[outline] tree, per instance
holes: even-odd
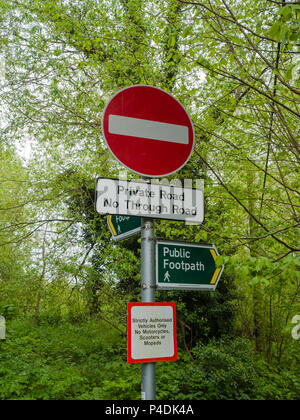
[[[244,300],[233,300],[240,313],[237,324],[241,331],[254,337],[257,350],[264,351],[270,359],[274,351],[279,359],[288,340],[285,330],[296,306],[299,289],[297,251],[299,220],[298,212],[299,116],[299,82],[297,54],[299,27],[299,5],[294,2],[205,0],[201,1],[175,0],[118,0],[97,2],[92,0],[72,1],[10,0],[0,6],[2,25],[0,32],[6,64],[6,80],[1,90],[1,101],[7,123],[4,141],[14,145],[26,135],[32,140],[33,157],[28,167],[34,181],[31,185],[31,198],[35,213],[26,225],[32,235],[49,223],[60,232],[61,243],[66,243],[75,225],[80,232],[84,219],[76,212],[71,215],[67,204],[78,196],[83,178],[89,181],[88,189],[97,175],[116,176],[120,167],[109,154],[103,140],[100,127],[101,113],[109,97],[120,88],[137,83],[155,85],[172,92],[189,110],[195,126],[196,146],[191,160],[175,177],[205,178],[206,216],[204,225],[190,228],[164,221],[158,224],[158,229],[167,237],[215,243],[224,257],[228,278],[235,282],[239,294]],[[87,242],[81,242],[75,264],[82,271],[88,260],[78,257],[83,248],[88,253]],[[125,259],[129,254],[121,247],[118,251]],[[124,261],[121,268],[128,269]]]
[[[8,305],[16,311],[26,310],[31,303],[32,295],[30,288],[32,284],[30,280],[28,267],[31,261],[31,248],[29,243],[26,248],[23,242],[29,233],[29,230],[26,222],[29,212],[24,208],[24,204],[28,199],[28,178],[20,160],[11,148],[4,146],[2,142],[0,146],[0,156],[1,160],[0,175],[0,271],[0,310]],[[23,294],[26,289],[26,295]]]
[[[288,285],[296,296],[299,288],[295,266],[299,220],[297,211],[298,187],[297,172],[299,157],[299,149],[295,135],[299,130],[299,78],[294,70],[293,77],[290,69],[295,69],[295,58],[299,21],[298,5],[268,2],[243,2],[242,8],[239,1],[229,4],[224,0],[212,2],[180,1],[189,13],[191,25],[185,29],[186,41],[185,65],[187,71],[193,64],[195,71],[198,66],[206,72],[206,82],[200,91],[193,90],[194,99],[202,106],[202,119],[196,121],[201,134],[196,153],[200,162],[204,163],[213,180],[220,186],[208,189],[213,206],[221,206],[227,218],[220,235],[223,243],[228,243],[227,255],[233,251],[232,268],[241,277],[249,281],[252,289],[253,327],[257,350],[266,350],[266,330],[274,328],[274,307],[279,295],[275,285],[285,277],[289,266],[293,272],[293,284]],[[240,258],[243,262],[243,275],[236,265]],[[272,331],[269,335],[269,341],[276,340]],[[271,353],[270,342],[267,351]],[[218,222],[214,226],[219,230]]]

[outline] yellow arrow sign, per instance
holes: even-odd
[[[217,268],[215,271],[215,272],[210,283],[211,284],[215,284],[216,281],[218,277],[221,270],[221,268]],[[210,249],[211,254],[214,260],[215,262],[217,257],[215,250],[214,249]]]

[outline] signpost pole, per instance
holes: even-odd
[[[141,269],[142,273],[141,280],[141,298],[142,302],[155,302],[155,249],[154,226],[154,219],[142,218],[141,243]],[[155,373],[155,362],[141,364],[141,400],[155,400],[155,390],[156,386]]]

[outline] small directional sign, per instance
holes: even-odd
[[[135,217],[116,215],[109,215],[107,219],[108,225],[111,231],[112,235],[111,240],[117,241],[128,238],[137,234],[141,231],[141,218]]]
[[[158,289],[185,290],[196,290],[211,291],[215,290],[221,275],[224,267],[216,267],[216,258],[219,255],[214,245],[198,244],[161,240],[157,240],[156,247],[156,281]]]

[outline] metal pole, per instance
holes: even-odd
[[[154,223],[153,219],[142,218],[141,243],[141,265],[142,269],[141,294],[142,302],[155,302],[155,252]],[[155,390],[156,386],[155,373],[155,363],[143,363],[141,366],[141,400],[155,400]]]

